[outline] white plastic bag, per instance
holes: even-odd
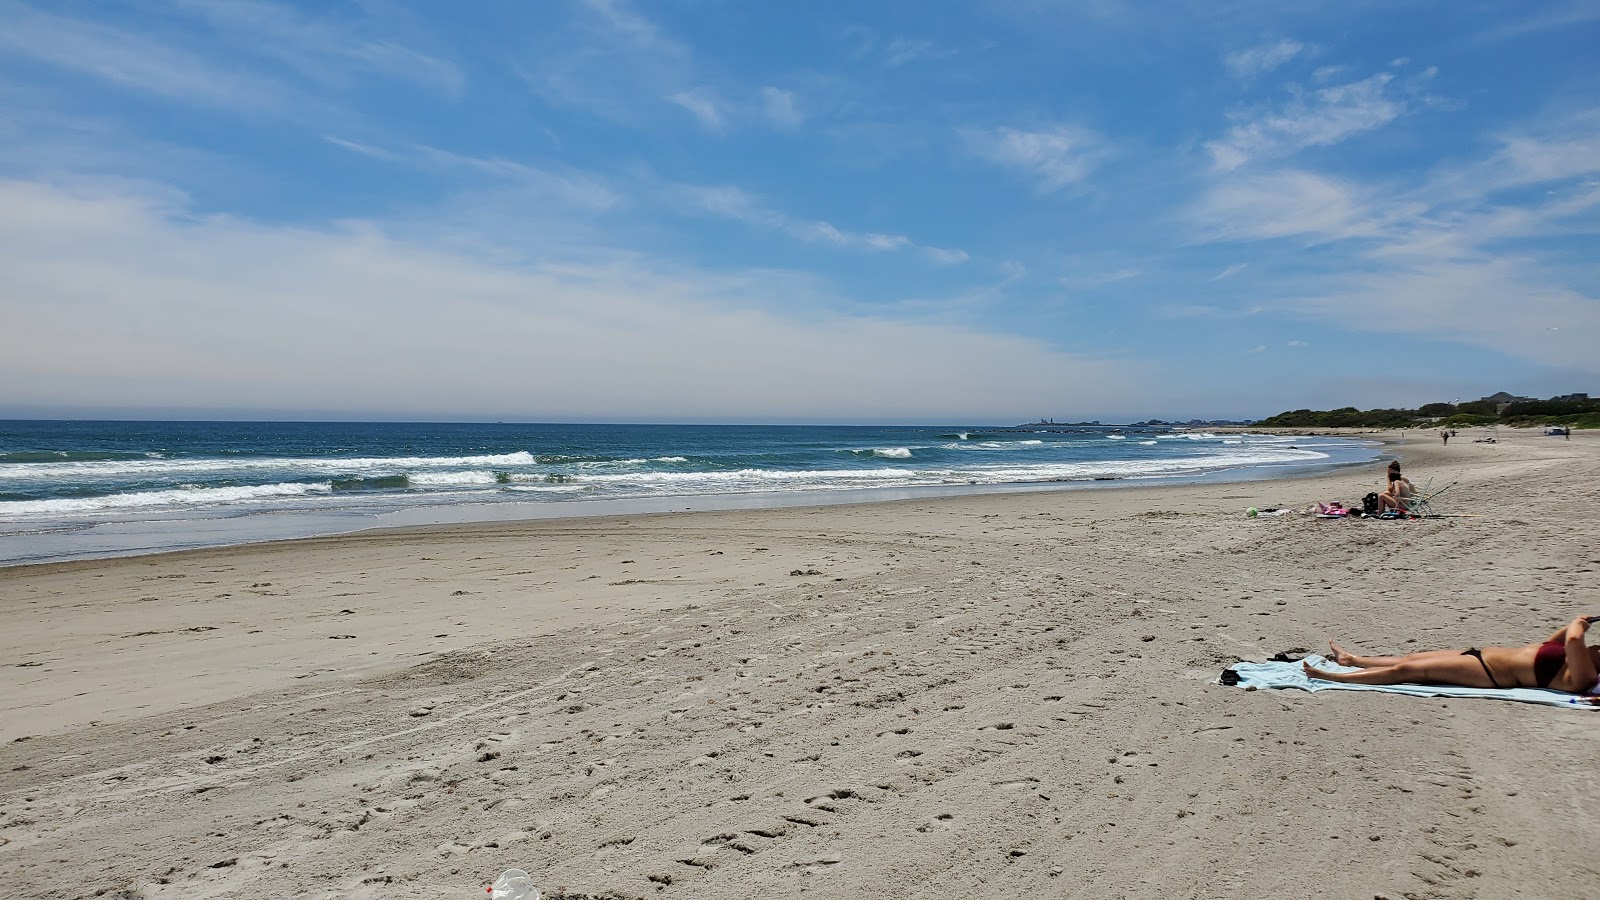
[[[541,900],[541,894],[534,885],[528,873],[518,869],[510,869],[502,873],[489,889],[488,893],[491,900]]]

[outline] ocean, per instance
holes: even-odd
[[[1040,427],[1034,428],[685,425],[0,421],[0,565],[152,552],[415,524],[880,500],[1118,481],[1260,478],[1375,459],[1373,445],[1353,439],[1231,434],[1150,428]]]

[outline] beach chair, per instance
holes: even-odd
[[[1422,489],[1414,491],[1411,495],[1402,499],[1407,515],[1419,518],[1423,518],[1436,515],[1431,502],[1459,482],[1451,482],[1440,487],[1434,488],[1431,480]]]

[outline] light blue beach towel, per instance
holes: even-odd
[[[1307,677],[1300,661],[1292,662],[1241,662],[1230,668],[1240,676],[1237,686],[1245,688],[1291,688],[1314,692],[1328,690],[1376,691],[1426,697],[1486,698],[1599,711],[1600,708],[1568,693],[1550,690],[1525,688],[1489,689],[1449,686],[1402,684],[1396,685],[1361,685],[1327,681]],[[1304,659],[1315,667],[1331,671],[1357,671],[1313,654]]]

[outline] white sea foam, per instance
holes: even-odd
[[[1147,440],[1138,442],[1141,446],[1153,446],[1157,445],[1158,441],[1154,440]]]
[[[391,472],[424,469],[496,467],[536,465],[537,461],[531,453],[520,451],[515,453],[453,457],[419,457],[309,458],[277,457],[273,458],[129,460],[23,463],[0,466],[0,480],[65,479],[87,479],[134,476],[152,478],[206,475],[215,476],[241,472],[281,471],[351,475],[377,470]]]
[[[542,483],[536,484],[519,482],[507,487],[505,490],[512,493],[543,494],[565,494],[592,493],[597,489],[594,485],[567,483]]]
[[[1111,440],[1126,440],[1126,436],[1118,434],[1109,434],[1111,435],[1106,435],[1106,439]]]
[[[967,451],[1013,451],[1043,445],[1045,441],[1038,439],[1029,439],[1017,441],[983,441],[965,444],[950,444],[944,445],[943,449]]]
[[[331,484],[283,483],[257,486],[212,488],[186,487],[168,490],[133,492],[86,498],[71,498],[0,503],[0,517],[68,515],[124,510],[152,509],[164,507],[195,507],[305,496],[331,493]]]
[[[647,494],[780,490],[960,483],[992,484],[1104,477],[1155,477],[1190,474],[1240,466],[1303,462],[1326,458],[1326,454],[1310,450],[1219,448],[1173,459],[1121,459],[1075,462],[1029,462],[942,467],[887,469],[782,470],[753,468],[718,472],[587,472],[571,474],[560,486],[571,490],[575,486],[590,485],[612,495],[639,492]],[[540,485],[541,476],[512,476],[520,486],[527,477],[531,487]]]
[[[498,479],[493,471],[473,470],[472,471],[411,473],[406,476],[409,483],[414,486],[425,486],[436,487],[486,485],[496,483]]]
[[[877,448],[872,450],[872,455],[883,458],[904,459],[911,458],[913,454],[910,448],[899,447],[897,448]]]

